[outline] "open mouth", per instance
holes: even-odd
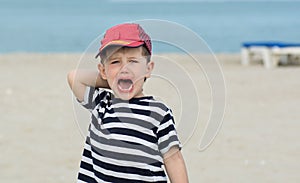
[[[131,91],[133,87],[133,83],[132,80],[128,79],[119,79],[118,82],[118,86],[119,90],[121,90],[123,92],[127,92]]]

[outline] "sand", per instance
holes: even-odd
[[[185,143],[182,151],[185,158],[191,183],[205,182],[210,183],[253,183],[279,183],[284,182],[295,183],[300,181],[300,145],[299,141],[300,117],[300,67],[296,65],[281,66],[272,70],[266,70],[259,62],[246,67],[240,65],[240,58],[238,54],[220,54],[216,56],[220,61],[225,80],[226,92],[226,109],[222,127],[212,144],[205,151],[199,151],[198,147],[200,138],[204,130],[205,122],[209,117],[211,102],[207,83],[202,73],[196,70],[194,74],[199,74],[199,99],[201,103],[199,123],[192,137]],[[67,72],[77,67],[81,54],[47,54],[13,53],[0,55],[0,94],[1,110],[0,121],[0,148],[1,152],[0,161],[0,182],[19,183],[44,183],[75,182],[79,165],[84,139],[76,122],[77,117],[74,112],[72,96],[66,81]],[[171,103],[179,120],[180,110],[176,109],[180,103],[172,97],[177,95],[170,90],[170,94],[160,94],[162,99]],[[156,91],[159,96],[161,85],[154,82],[149,79],[148,90]],[[165,57],[183,57],[175,54],[166,54]],[[181,62],[187,67],[194,68],[186,62]],[[178,76],[178,80],[182,79]]]

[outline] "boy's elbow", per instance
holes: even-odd
[[[70,71],[67,75],[67,80],[70,87],[72,89],[74,84],[74,80],[76,75],[76,70],[74,70]]]

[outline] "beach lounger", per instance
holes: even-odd
[[[279,62],[280,57],[285,56],[300,56],[300,44],[294,43],[273,42],[246,42],[242,44],[241,55],[241,63],[244,65],[248,65],[252,59],[254,55],[260,55],[262,59],[264,66],[269,69],[277,66]]]

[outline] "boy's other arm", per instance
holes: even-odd
[[[98,71],[96,70],[86,70],[80,69],[78,70],[73,70],[69,72],[67,77],[68,81],[68,83],[73,92],[75,96],[79,101],[83,101],[85,92],[87,86],[90,86],[102,88],[109,88],[108,84],[106,80],[102,79]]]
[[[167,173],[171,183],[188,183],[188,177],[187,173],[186,168],[183,157],[180,150],[179,151],[178,147],[172,147],[164,156],[164,162]]]

